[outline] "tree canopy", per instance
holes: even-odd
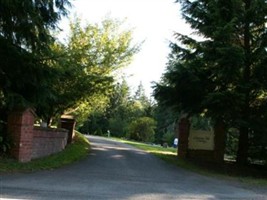
[[[36,108],[38,115],[49,122],[51,118],[66,112],[71,112],[80,116],[87,115],[91,107],[97,104],[96,98],[102,98],[98,102],[107,103],[107,95],[113,90],[118,70],[130,63],[132,57],[139,49],[139,45],[132,44],[132,30],[127,30],[122,28],[122,22],[114,19],[106,19],[98,24],[87,24],[83,28],[79,19],[75,19],[70,24],[70,35],[65,43],[60,43],[53,31],[57,29],[57,23],[62,17],[68,14],[67,8],[70,4],[69,0],[37,1],[20,1],[0,1],[0,57],[1,61],[0,76],[0,104],[2,120],[6,121],[7,109],[28,107],[29,106]]]
[[[109,19],[104,20],[99,24],[87,24],[83,27],[82,27],[79,19],[75,19],[70,25],[71,30],[67,41],[64,45],[58,42],[53,46],[54,54],[58,56],[49,64],[51,68],[58,70],[60,73],[60,77],[55,81],[51,87],[54,94],[45,105],[45,108],[40,107],[39,111],[48,118],[64,112],[76,114],[79,116],[83,116],[88,115],[93,102],[99,105],[100,99],[107,101],[107,97],[111,92],[116,79],[116,72],[130,62],[133,55],[139,50],[139,46],[132,44],[132,32],[129,30],[122,30],[120,21]],[[93,98],[98,98],[98,100],[94,101]]]
[[[48,81],[53,77],[54,71],[48,68],[45,62],[47,58],[51,56],[49,47],[53,39],[50,31],[56,28],[59,20],[68,13],[67,9],[70,4],[69,0],[60,0],[50,1],[46,0],[40,1],[32,1],[34,0],[22,1],[11,0],[9,1],[0,1],[0,58],[1,62],[0,75],[0,109],[2,113],[1,118],[5,118],[5,115],[7,108],[19,107],[27,105],[29,106],[33,106],[45,100],[45,97],[50,95]]]
[[[154,92],[155,98],[162,103],[177,110],[191,114],[204,114],[214,120],[221,120],[229,127],[233,127],[239,129],[239,148],[236,160],[240,163],[246,163],[248,157],[252,158],[251,150],[253,138],[256,137],[266,138],[266,125],[262,125],[265,119],[267,109],[266,104],[266,61],[267,56],[266,47],[266,15],[267,3],[263,0],[253,1],[249,0],[213,1],[208,1],[204,0],[196,1],[178,0],[177,2],[181,3],[183,16],[185,20],[191,27],[201,40],[194,39],[190,37],[177,33],[176,37],[179,42],[170,44],[172,51],[170,55],[167,70],[163,76],[161,82],[156,84]],[[258,141],[258,149],[266,149],[266,140],[262,140],[261,145]]]
[[[27,107],[34,107],[43,104],[47,101],[48,97],[51,98],[53,94],[50,88],[52,80],[57,79],[59,74],[56,70],[49,67],[48,63],[53,56],[49,45],[56,39],[51,35],[51,31],[57,29],[57,24],[61,17],[67,15],[70,4],[69,0],[26,0],[22,1],[12,0],[4,0],[0,2],[0,86],[0,151],[5,151],[12,145],[7,135],[7,117],[8,111],[15,108],[19,109]]]

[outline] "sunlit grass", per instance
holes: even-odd
[[[129,144],[138,148],[146,151],[150,153],[156,154],[173,155],[177,155],[177,149],[171,147],[163,148],[162,146],[156,145],[152,145],[138,142],[125,140],[121,139],[113,138],[114,139],[121,142],[128,144]]]
[[[6,158],[0,158],[0,172],[14,172],[19,171],[17,172],[26,171],[34,171],[46,169],[51,169],[58,168],[84,158],[87,156],[90,148],[90,145],[87,139],[80,133],[76,132],[76,135],[72,144],[68,145],[64,150],[58,153],[45,157],[33,160],[31,162],[23,163],[19,163],[19,162],[12,159]]]

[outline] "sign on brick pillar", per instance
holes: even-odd
[[[179,138],[178,153],[178,157],[181,158],[185,158],[187,157],[188,145],[188,140],[190,127],[190,123],[188,119],[186,118],[181,118],[179,124]]]
[[[31,160],[32,151],[33,131],[34,117],[35,119],[34,111],[31,109],[27,109],[23,110],[19,110],[13,111],[9,113],[8,120],[8,131],[11,136],[13,140],[14,145],[11,150],[11,154],[20,162],[27,162]]]

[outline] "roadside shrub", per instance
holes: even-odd
[[[236,159],[236,157],[238,146],[238,139],[239,133],[237,129],[231,128],[230,128],[227,133],[226,144],[225,152],[226,154],[227,155],[233,158],[234,159]]]
[[[0,135],[0,155],[2,154],[6,154],[10,149],[12,145],[11,139],[5,134],[6,135]]]
[[[10,137],[8,136],[6,128],[6,123],[5,123],[1,121],[0,122],[0,155],[6,154],[10,149],[12,145],[12,142]]]
[[[156,122],[153,118],[145,117],[141,117],[139,118],[138,118],[129,124],[127,133],[129,138],[137,141],[148,142],[153,142],[154,140],[155,131],[154,131],[156,127]]]
[[[125,130],[128,124],[129,123],[125,120],[118,118],[111,118],[109,121],[109,129],[110,131],[112,136],[119,137],[125,137],[126,133],[126,131]]]
[[[162,138],[163,142],[169,143],[168,144],[170,147],[171,145],[172,147],[173,143],[175,137],[174,132],[166,132],[163,136]]]

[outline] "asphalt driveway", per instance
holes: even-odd
[[[118,200],[122,199],[133,200],[141,199],[156,200],[167,200],[178,199],[190,200],[194,199],[203,200],[229,199],[252,200],[267,200],[267,192],[263,190],[256,190],[255,188],[245,187],[237,183],[207,177],[172,166],[145,152],[124,144],[104,138],[89,136],[89,139],[92,145],[92,150],[89,156],[84,160],[60,169],[30,173],[21,173],[0,175],[0,200],[30,200],[34,199],[39,200],[47,199],[52,200],[62,199],[67,200],[71,199],[75,200],[96,199],[94,200],[111,199]]]

